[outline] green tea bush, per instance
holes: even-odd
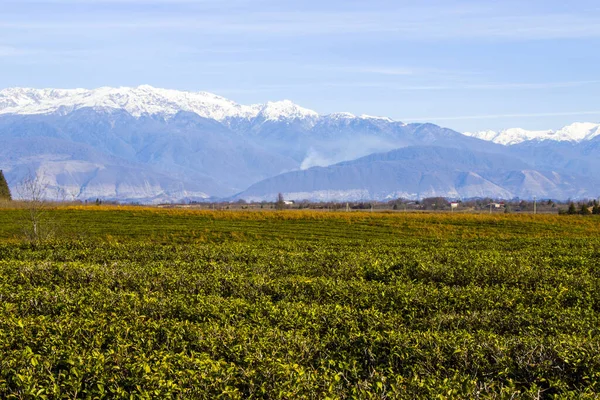
[[[72,231],[59,241],[34,244],[21,240],[10,223],[19,210],[0,210],[0,398],[128,398],[283,398],[339,399],[458,398],[596,398],[600,388],[600,245],[598,220],[593,216],[575,222],[559,217],[402,215],[336,214],[204,214],[122,210],[57,209],[52,216]]]

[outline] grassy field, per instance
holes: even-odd
[[[48,211],[43,223],[52,227],[54,239],[34,244],[23,239],[27,210],[0,209],[0,398],[285,398],[391,398],[596,398],[600,388],[600,218],[593,216],[475,215],[331,212],[221,212],[98,207],[72,207]]]

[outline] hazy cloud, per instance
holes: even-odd
[[[428,7],[415,7],[409,10],[387,10],[371,11],[367,10],[347,11],[343,9],[334,11],[291,11],[268,12],[228,9],[219,3],[206,1],[198,3],[211,5],[205,12],[201,9],[194,15],[189,15],[189,11],[175,7],[167,12],[157,12],[131,13],[124,16],[114,10],[98,10],[93,17],[73,13],[71,18],[62,14],[49,14],[44,20],[33,20],[29,18],[22,20],[0,19],[0,28],[52,30],[153,29],[185,30],[217,34],[271,34],[310,36],[327,34],[376,33],[385,33],[401,40],[503,39],[508,40],[519,40],[600,37],[600,13],[573,13],[559,12],[551,13],[537,12],[522,13],[514,10],[472,7],[471,11],[456,12],[451,6],[434,10]],[[98,0],[92,3],[108,2]],[[143,0],[133,2],[143,4]]]
[[[579,111],[559,112],[537,113],[525,113],[503,114],[474,115],[470,116],[455,116],[433,117],[409,118],[401,118],[400,121],[438,121],[461,120],[493,119],[500,118],[525,118],[544,117],[569,116],[600,115],[600,110],[596,111]]]
[[[0,44],[0,57],[16,57],[31,54],[29,51],[9,46],[1,46]]]

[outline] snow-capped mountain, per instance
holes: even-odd
[[[253,105],[242,105],[208,92],[188,92],[140,86],[135,88],[63,89],[36,89],[16,88],[0,90],[0,166],[13,190],[28,172],[43,175],[49,186],[58,193],[68,193],[70,198],[83,200],[96,198],[146,202],[196,200],[211,197],[227,198],[241,192],[266,198],[279,191],[298,194],[322,193],[311,198],[324,198],[336,193],[335,199],[401,196],[424,196],[432,193],[466,197],[485,194],[503,197],[511,195],[528,196],[548,194],[558,199],[588,195],[594,172],[600,169],[598,124],[575,124],[554,133],[463,134],[431,124],[407,124],[384,117],[338,113],[323,115],[286,100]],[[433,146],[447,150],[416,153],[421,159],[417,162],[410,159],[412,152],[402,153],[406,158],[383,160],[367,156],[403,148]],[[507,179],[514,181],[503,186],[503,177],[493,176],[483,160],[501,156],[512,165],[505,168],[513,172]],[[427,163],[452,172],[448,174],[432,173]],[[362,159],[360,166],[348,168],[343,163]],[[312,183],[297,179],[304,174],[317,180]],[[562,141],[539,139],[543,137],[569,138]],[[322,171],[336,171],[329,180]],[[313,167],[328,167],[320,172],[313,172]],[[465,158],[477,160],[474,164],[465,164]],[[400,172],[411,179],[399,179]]]
[[[548,130],[534,131],[517,128],[511,128],[499,132],[493,131],[465,132],[464,135],[504,145],[513,145],[529,141],[543,141],[547,140],[573,142],[579,142],[593,139],[600,134],[600,124],[594,123],[575,123],[556,130]]]
[[[9,88],[0,90],[0,114],[15,114],[26,115],[58,113],[64,115],[79,109],[90,108],[97,110],[123,110],[135,117],[146,115],[155,115],[169,117],[183,111],[190,112],[205,118],[223,122],[233,119],[239,119],[267,121],[275,121],[299,119],[308,120],[315,120],[321,116],[317,112],[300,106],[289,100],[271,101],[264,104],[242,105],[220,96],[207,92],[195,92],[156,88],[148,85],[143,85],[136,87],[122,87],[118,88],[106,87],[94,89],[53,89]],[[357,116],[343,112],[329,115],[333,119],[343,118],[350,119],[377,120],[393,122],[390,118],[365,115]]]
[[[152,115],[171,116],[183,111],[192,112],[202,117],[222,121],[232,118],[250,119],[259,117],[265,120],[274,120],[319,117],[317,112],[300,107],[288,100],[251,105],[241,105],[220,96],[206,92],[190,92],[156,88],[146,85],[132,88],[128,87],[115,88],[105,87],[91,90],[85,89],[50,89],[8,88],[0,91],[0,114],[45,114],[56,113],[65,114],[82,108],[126,110],[132,116]]]
[[[282,100],[284,101],[272,102],[268,102],[264,105],[254,105],[249,107],[260,110],[256,116],[265,120],[273,121],[295,119],[314,119],[320,116],[315,111],[300,107],[289,100]]]

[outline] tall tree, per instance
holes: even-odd
[[[587,204],[583,203],[580,208],[579,214],[580,213],[582,215],[587,215],[591,214],[591,213],[589,209]]]
[[[2,170],[0,170],[0,199],[7,200],[12,200],[12,198],[11,193],[6,180],[5,178]]]
[[[281,210],[285,208],[285,201],[282,193],[279,193],[277,199],[276,204],[275,202],[275,207],[277,210]]]

